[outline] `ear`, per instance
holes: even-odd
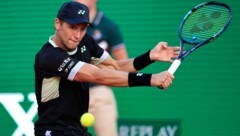
[[[59,30],[61,25],[61,21],[57,18],[55,18],[54,22],[55,30]]]

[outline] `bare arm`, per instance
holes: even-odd
[[[97,65],[97,67],[103,69],[103,68],[112,69],[123,71],[131,72],[135,72],[138,71],[134,68],[133,63],[133,61],[134,59],[117,60],[114,59],[109,56],[106,60],[104,60],[101,64]]]
[[[119,66],[119,70],[131,72],[136,72],[136,70],[133,66],[133,60],[135,59],[128,59],[127,50],[126,52],[126,47],[124,46],[118,49],[113,50],[112,52],[118,66]]]
[[[114,57],[114,59],[109,56],[105,61],[98,65],[97,66],[97,67],[102,68],[107,68],[121,70],[121,71],[136,72],[136,70],[133,66],[132,63],[133,65],[133,59],[128,59],[127,51],[126,50],[125,46],[122,47],[117,49],[114,49],[112,52],[112,53]]]
[[[170,62],[174,61],[171,59],[175,59],[178,55],[179,53],[179,47],[175,47],[167,46],[169,45],[165,42],[160,42],[150,51],[149,58],[152,61],[161,61]],[[112,68],[117,69],[122,71],[135,72],[137,71],[133,64],[134,60],[134,59],[117,60],[111,59],[113,58],[109,58],[99,65],[98,66],[98,67],[103,68],[107,66],[108,68]],[[115,66],[113,67],[108,67],[110,66]],[[143,61],[142,61],[143,63],[145,62]]]
[[[93,65],[85,63],[78,71],[74,79],[74,81],[85,82],[91,82],[104,85],[113,86],[128,86],[128,72],[119,71],[107,68],[99,68]]]
[[[128,72],[121,71],[109,69],[101,69],[93,65],[85,63],[78,71],[75,77],[74,76],[74,81],[83,82],[93,82],[99,84],[111,86],[117,86],[122,87],[129,86],[128,81]],[[174,77],[169,72],[165,71],[157,74],[153,74],[151,77],[150,84],[152,86],[162,86],[165,88],[167,88],[171,84]]]

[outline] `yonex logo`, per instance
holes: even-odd
[[[142,73],[137,73],[136,76],[142,76],[144,74]]]
[[[79,9],[78,14],[84,15],[85,14],[85,10],[80,10]]]
[[[197,21],[190,30],[190,32],[191,34],[196,33],[204,32],[209,30],[213,28],[214,27],[214,23],[213,20],[219,19],[221,17],[221,13],[217,11],[216,11],[212,12],[212,13],[208,15],[209,14],[202,13],[199,17]]]
[[[81,51],[82,53],[86,51],[86,47],[84,45],[82,48],[81,46]]]

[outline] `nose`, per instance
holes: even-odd
[[[80,38],[82,33],[80,29],[79,31],[78,28],[75,33],[75,37],[79,39]]]

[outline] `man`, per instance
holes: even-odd
[[[87,29],[87,34],[91,35],[98,44],[101,47],[113,55],[114,59],[119,60],[128,58],[127,52],[125,46],[122,36],[118,28],[117,24],[105,16],[103,12],[97,9],[97,0],[73,0],[79,2],[86,5],[89,9],[90,13],[90,21],[94,27]],[[94,129],[97,136],[117,136],[117,118],[118,114],[116,101],[113,92],[111,88],[107,86],[94,84],[90,84],[90,93],[89,112],[93,113],[95,120]]]
[[[46,44],[40,49],[35,58],[34,71],[35,69],[35,90],[38,106],[38,115],[39,119],[35,122],[35,136],[89,136],[87,129],[81,125],[79,120],[81,116],[88,111],[89,93],[89,87],[88,82],[92,82],[110,86],[119,86],[124,87],[128,86],[132,87],[137,86],[161,86],[165,89],[170,86],[174,77],[173,75],[166,71],[155,74],[133,73],[137,70],[139,70],[149,65],[154,61],[168,61],[172,62],[172,59],[177,57],[179,48],[177,47],[168,47],[166,42],[159,42],[153,49],[133,59],[116,61],[111,58],[108,53],[98,46],[92,37],[85,33],[89,24],[89,9],[83,4],[76,2],[65,2],[59,10],[54,22],[55,28],[55,35],[51,36]]]

